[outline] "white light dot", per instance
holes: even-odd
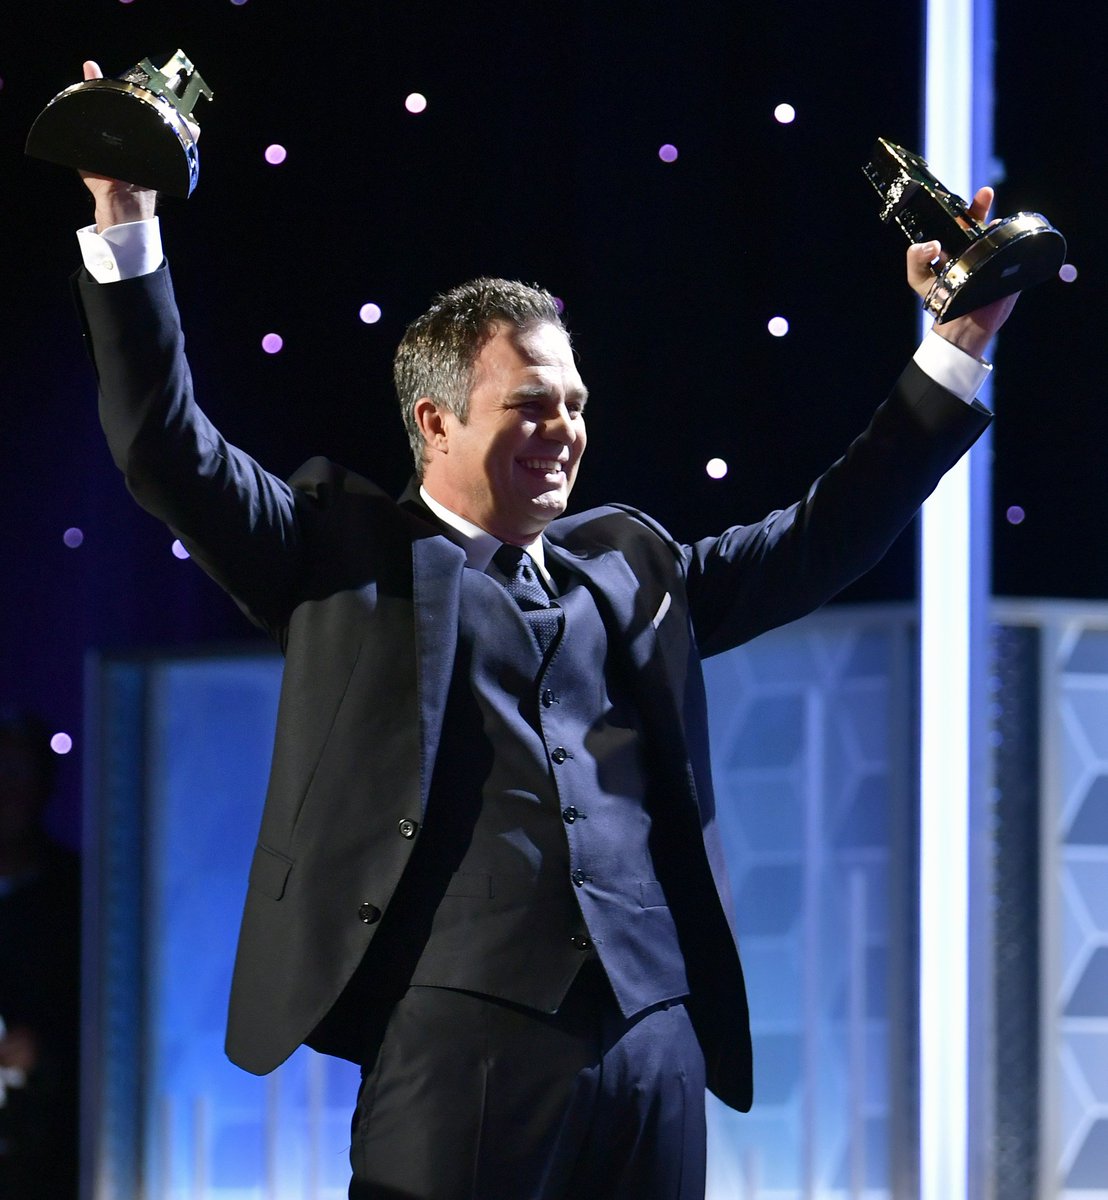
[[[774,117],[779,123],[786,124],[792,123],[795,119],[796,115],[796,111],[792,105],[788,103],[781,103],[776,106],[774,110]]]
[[[362,305],[359,311],[359,316],[362,322],[369,324],[374,324],[381,320],[382,310],[377,304],[371,302]]]
[[[709,477],[713,479],[721,479],[725,477],[728,471],[728,465],[725,460],[715,457],[707,462],[705,469]]]
[[[412,92],[406,98],[404,103],[406,109],[409,113],[416,114],[424,112],[427,107],[427,100],[425,96],[418,92]]]
[[[678,151],[675,145],[667,143],[661,146],[658,151],[658,157],[664,162],[671,163],[677,160],[678,156]]]
[[[277,333],[270,332],[265,335],[261,341],[262,348],[266,353],[271,355],[279,353],[283,347],[283,338]]]
[[[59,755],[64,755],[69,753],[73,747],[73,741],[70,735],[64,732],[57,732],[50,738],[50,745],[53,752]]]
[[[767,328],[771,335],[778,338],[783,337],[789,332],[789,323],[785,317],[777,316],[768,321]]]
[[[186,560],[190,558],[190,554],[179,539],[175,539],[172,544],[171,551],[175,557],[181,560]]]
[[[78,548],[83,542],[84,538],[83,531],[75,527],[71,527],[66,529],[63,535],[63,542],[69,548]]]
[[[271,165],[278,165],[284,162],[287,157],[287,151],[285,147],[275,143],[268,146],[264,153],[265,160]]]
[[[1070,263],[1064,263],[1058,273],[1060,279],[1064,282],[1069,283],[1075,281],[1078,276],[1078,272],[1077,267]]]

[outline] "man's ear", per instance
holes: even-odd
[[[448,440],[446,425],[446,410],[429,397],[424,396],[416,401],[413,411],[414,417],[428,451],[446,452]]]

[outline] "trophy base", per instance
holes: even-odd
[[[990,226],[958,257],[948,262],[938,275],[925,300],[924,307],[940,324],[1043,281],[1056,274],[1064,261],[1066,250],[1065,238],[1040,214],[1021,212]]]
[[[180,198],[188,198],[197,184],[199,159],[195,140],[185,118],[171,103],[144,89],[117,80],[97,79],[74,85],[60,93],[44,109],[31,128],[25,148],[28,155],[64,166],[112,178]]]

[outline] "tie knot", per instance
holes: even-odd
[[[549,595],[539,577],[531,556],[518,546],[503,544],[493,556],[493,563],[504,576],[506,590],[523,609],[548,608],[551,603]]]
[[[520,547],[512,544],[503,543],[495,553],[492,560],[498,569],[506,578],[511,579],[521,572],[523,568],[532,568],[532,561],[530,555]]]

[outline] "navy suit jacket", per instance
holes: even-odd
[[[224,440],[195,403],[168,270],[102,287],[80,272],[75,289],[100,387],[102,421],[115,459],[138,502],[173,527],[202,567],[279,643],[286,657],[271,776],[245,904],[229,1012],[227,1050],[233,1061],[256,1074],[271,1071],[316,1030],[363,961],[411,855],[423,820],[454,657],[463,553],[409,494],[398,503],[365,479],[323,459],[312,459],[286,483]],[[656,865],[677,921],[692,988],[690,1004],[714,1092],[734,1108],[749,1108],[752,1093],[749,1021],[712,792],[701,660],[809,612],[877,561],[945,471],[988,425],[987,411],[954,398],[911,363],[868,427],[798,504],[691,545],[679,544],[648,516],[623,506],[606,507],[553,521],[545,533],[552,561],[585,577],[634,684],[646,729],[652,792],[665,797],[666,861]]]

